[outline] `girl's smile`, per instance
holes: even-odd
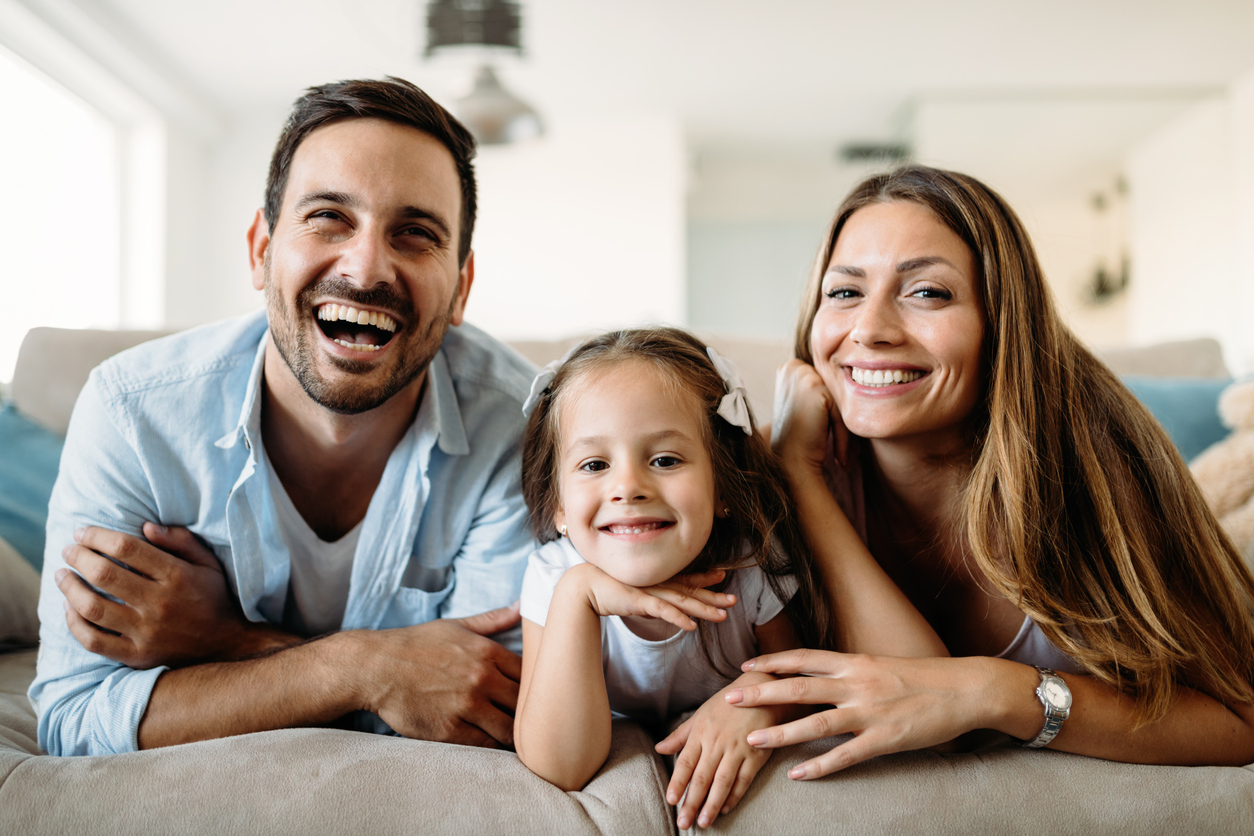
[[[713,467],[706,448],[702,426],[703,415],[697,401],[649,363],[631,360],[590,372],[573,384],[560,406],[560,502],[553,524],[563,527],[581,556],[619,581],[637,587],[656,585],[681,573],[705,547],[713,525],[715,503]]]

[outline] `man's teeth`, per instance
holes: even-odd
[[[874,370],[851,367],[852,380],[857,384],[873,387],[880,387],[911,382],[923,376],[924,372],[915,370]]]
[[[320,320],[329,321],[344,321],[364,325],[369,325],[388,332],[395,332],[398,327],[397,322],[385,313],[371,311],[359,310],[353,307],[331,303],[320,305],[317,311],[317,316]],[[369,347],[377,350],[378,346]],[[349,345],[356,348],[360,346]]]
[[[639,534],[658,529],[666,524],[662,522],[655,522],[639,525],[612,524],[606,527],[609,532],[613,534]]]
[[[383,347],[382,346],[356,343],[351,343],[341,339],[335,339],[334,342],[351,349],[359,351],[376,351]]]

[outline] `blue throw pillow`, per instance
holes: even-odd
[[[1232,379],[1155,377],[1147,376],[1126,376],[1121,379],[1136,397],[1143,402],[1167,431],[1185,460],[1190,461],[1210,446],[1226,437],[1230,431],[1221,424],[1218,414],[1218,399],[1223,390],[1232,383]]]
[[[0,537],[6,541],[39,572],[42,568],[47,514],[50,497],[57,474],[64,439],[24,416],[10,404],[0,405],[0,480]]]

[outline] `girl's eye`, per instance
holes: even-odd
[[[579,466],[579,470],[586,472],[601,472],[609,466],[606,462],[597,460],[585,462]]]
[[[947,301],[952,299],[952,294],[943,288],[926,286],[912,291],[911,295],[919,298],[944,300]]]
[[[660,468],[670,468],[681,464],[681,461],[678,457],[667,455],[655,457],[652,462],[653,465]]]

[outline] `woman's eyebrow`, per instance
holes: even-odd
[[[938,264],[942,264],[956,270],[956,266],[948,260],[939,256],[926,256],[906,260],[897,265],[896,270],[899,273],[907,273],[921,268]]]
[[[844,265],[833,265],[828,268],[827,273],[836,273],[853,277],[862,278],[866,277],[865,271],[861,268]]]

